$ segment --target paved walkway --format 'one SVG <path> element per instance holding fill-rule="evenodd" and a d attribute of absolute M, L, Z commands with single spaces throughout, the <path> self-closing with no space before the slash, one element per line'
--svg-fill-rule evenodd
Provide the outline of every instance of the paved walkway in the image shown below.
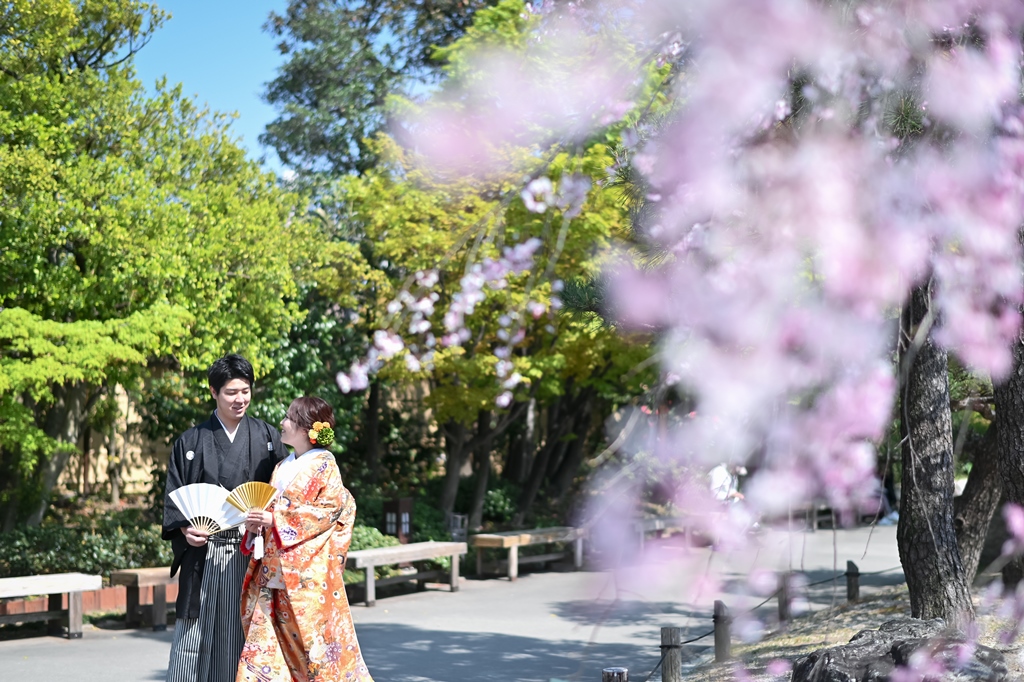
<path fill-rule="evenodd" d="M 899 567 L 894 528 L 765 534 L 760 551 L 730 556 L 652 543 L 647 564 L 610 572 L 527 572 L 515 584 L 503 579 L 464 580 L 458 595 L 442 589 L 378 599 L 376 608 L 352 607 L 363 654 L 377 682 L 549 682 L 553 680 L 598 680 L 602 667 L 625 666 L 641 681 L 659 660 L 660 626 L 673 625 L 685 628 L 685 637 L 695 637 L 710 630 L 713 599 L 723 599 L 736 614 L 757 604 L 774 588 L 770 583 L 752 591 L 746 576 L 753 570 L 803 570 L 812 584 L 844 571 L 849 558 L 865 573 Z M 78 641 L 43 636 L 0 643 L 0 678 L 24 682 L 116 682 L 164 680 L 171 634 L 138 630 L 105 630 L 92 628 Z M 845 580 L 841 578 L 809 588 L 805 606 L 815 610 L 845 600 Z M 863 593 L 903 581 L 901 569 L 861 578 Z M 710 655 L 711 637 L 687 646 L 687 656 L 694 662 Z M 776 612 L 777 603 L 772 599 L 757 612 L 769 621 Z"/>

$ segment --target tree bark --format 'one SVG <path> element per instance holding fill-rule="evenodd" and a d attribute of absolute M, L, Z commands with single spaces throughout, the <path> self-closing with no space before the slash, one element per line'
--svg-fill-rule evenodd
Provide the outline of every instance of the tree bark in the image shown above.
<path fill-rule="evenodd" d="M 5 506 L 3 522 L 1 531 L 5 533 L 13 530 L 17 523 L 18 509 L 20 500 L 18 492 L 22 478 L 20 469 L 15 468 L 13 472 L 12 479 L 9 488 L 10 492 Z"/>
<path fill-rule="evenodd" d="M 506 465 L 502 471 L 502 478 L 517 484 L 522 484 L 528 472 L 531 463 L 530 458 L 536 447 L 536 399 L 531 397 L 528 403 L 521 425 L 521 429 L 510 444 Z"/>
<path fill-rule="evenodd" d="M 958 545 L 967 583 L 972 584 L 978 571 L 980 558 L 985 544 L 988 529 L 992 516 L 998 507 L 1003 492 L 996 447 L 997 439 L 997 423 L 993 422 L 989 427 L 976 454 L 963 494 L 954 500 L 954 524 Z"/>
<path fill-rule="evenodd" d="M 568 432 L 572 422 L 567 417 L 569 399 L 565 395 L 557 397 L 548 409 L 546 417 L 546 431 L 543 443 L 533 459 L 529 474 L 521 492 L 517 511 L 513 519 L 513 525 L 521 525 L 541 488 L 548 471 L 551 459 L 559 447 L 564 447 L 563 436 Z"/>
<path fill-rule="evenodd" d="M 476 478 L 468 525 L 470 529 L 476 530 L 482 527 L 483 508 L 486 496 L 491 468 L 490 456 L 492 439 L 487 437 L 491 430 L 491 412 L 482 410 L 478 413 L 477 424 L 478 439 L 480 443 L 475 450 L 475 472 Z"/>
<path fill-rule="evenodd" d="M 373 381 L 370 385 L 367 401 L 366 414 L 365 444 L 370 483 L 375 484 L 379 481 L 381 455 L 380 450 L 380 423 L 381 401 L 381 381 Z"/>
<path fill-rule="evenodd" d="M 475 452 L 479 448 L 484 448 L 490 453 L 494 439 L 503 434 L 525 411 L 526 403 L 518 403 L 507 412 L 495 426 L 477 434 L 467 442 L 465 438 L 465 426 L 455 422 L 449 422 L 444 429 L 448 453 L 447 458 L 445 479 L 442 491 L 441 509 L 449 514 L 453 511 L 458 489 L 460 474 L 467 453 Z"/>
<path fill-rule="evenodd" d="M 92 433 L 92 429 L 87 427 L 84 434 L 83 450 L 81 456 L 80 476 L 79 489 L 79 494 L 84 495 L 89 495 L 88 477 L 90 460 Z"/>
<path fill-rule="evenodd" d="M 999 426 L 996 436 L 996 449 L 1000 473 L 1007 502 L 1024 506 L 1024 361 L 1024 344 L 1019 336 L 1013 347 L 1013 368 L 1009 376 L 995 387 L 995 398 L 997 419 Z M 1015 586 L 1020 582 L 1024 573 L 1024 560 L 1018 557 L 1003 568 L 1003 581 L 1006 586 Z"/>
<path fill-rule="evenodd" d="M 121 454 L 118 449 L 116 440 L 117 436 L 116 425 L 111 425 L 109 432 L 107 445 L 108 459 L 108 475 L 110 480 L 111 492 L 110 500 L 112 505 L 119 505 L 120 501 L 121 485 L 121 468 L 119 458 Z"/>
<path fill-rule="evenodd" d="M 914 289 L 901 315 L 900 362 L 906 373 L 902 388 L 901 420 L 903 479 L 900 515 L 897 536 L 900 556 L 909 590 L 912 616 L 921 619 L 942 618 L 951 626 L 962 627 L 974 619 L 974 611 L 953 525 L 953 462 L 951 421 L 946 351 L 935 344 L 930 331 L 921 328 L 923 323 L 930 324 L 931 288 L 930 284 Z M 915 338 L 920 330 L 922 339 Z"/>
<path fill-rule="evenodd" d="M 594 420 L 591 410 L 592 396 L 588 396 L 581 411 L 577 416 L 574 431 L 576 437 L 569 445 L 568 450 L 558 470 L 552 478 L 552 498 L 558 503 L 562 502 L 570 489 L 586 453 L 586 444 L 590 437 Z"/>
<path fill-rule="evenodd" d="M 51 493 L 72 454 L 77 451 L 80 431 L 86 415 L 94 400 L 89 400 L 85 384 L 76 384 L 57 387 L 54 391 L 54 403 L 47 412 L 44 428 L 45 433 L 59 443 L 55 450 L 42 466 L 39 473 L 40 499 L 25 523 L 29 526 L 38 526 L 41 522 L 48 506 Z"/>
<path fill-rule="evenodd" d="M 440 504 L 442 510 L 448 514 L 453 512 L 458 490 L 460 478 L 460 472 L 464 462 L 465 434 L 465 425 L 455 422 L 451 422 L 444 427 L 446 450 L 445 476 Z"/>

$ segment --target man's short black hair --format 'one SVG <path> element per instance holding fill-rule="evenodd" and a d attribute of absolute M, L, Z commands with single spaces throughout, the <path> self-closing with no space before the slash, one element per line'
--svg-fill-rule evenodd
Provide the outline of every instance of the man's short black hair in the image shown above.
<path fill-rule="evenodd" d="M 229 354 L 215 361 L 208 370 L 208 379 L 210 387 L 218 394 L 225 384 L 234 379 L 243 379 L 252 387 L 254 383 L 254 373 L 252 365 L 243 357 L 237 354 Z"/>

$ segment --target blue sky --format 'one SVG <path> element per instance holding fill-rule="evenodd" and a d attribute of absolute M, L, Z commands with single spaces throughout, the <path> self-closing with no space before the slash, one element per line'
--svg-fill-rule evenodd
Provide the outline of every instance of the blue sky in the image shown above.
<path fill-rule="evenodd" d="M 265 158 L 268 169 L 280 172 L 282 168 L 275 152 L 260 145 L 257 138 L 267 124 L 277 117 L 275 110 L 260 99 L 265 83 L 273 79 L 283 59 L 276 49 L 273 37 L 262 29 L 271 10 L 283 13 L 287 0 L 156 0 L 162 9 L 172 15 L 134 59 L 140 81 L 151 90 L 158 79 L 166 74 L 169 84 L 182 83 L 184 92 L 217 111 L 238 113 L 231 128 L 253 159 Z"/>

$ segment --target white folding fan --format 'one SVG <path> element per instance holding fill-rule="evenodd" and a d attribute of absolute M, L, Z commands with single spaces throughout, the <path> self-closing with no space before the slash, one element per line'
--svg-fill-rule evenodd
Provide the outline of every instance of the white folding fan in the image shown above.
<path fill-rule="evenodd" d="M 223 487 L 205 483 L 198 483 L 180 487 L 170 493 L 170 498 L 193 527 L 211 534 L 220 532 L 244 523 L 246 515 L 227 502 L 229 491 Z"/>

